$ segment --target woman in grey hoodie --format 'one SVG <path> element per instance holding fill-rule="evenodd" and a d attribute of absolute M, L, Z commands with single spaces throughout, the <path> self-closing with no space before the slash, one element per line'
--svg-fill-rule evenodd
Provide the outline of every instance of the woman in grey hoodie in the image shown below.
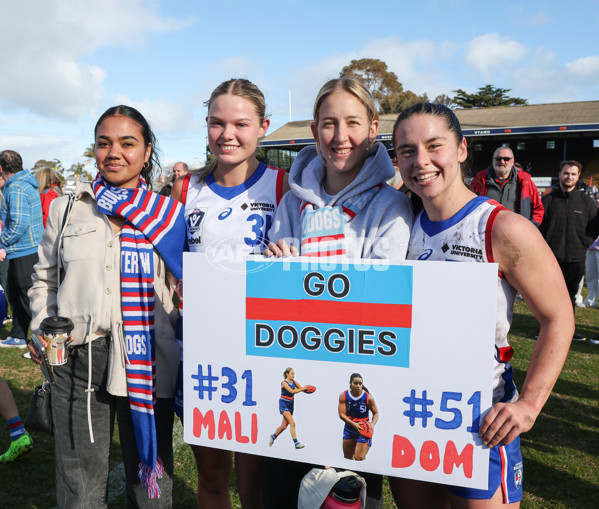
<path fill-rule="evenodd" d="M 329 80 L 320 90 L 314 106 L 314 120 L 311 127 L 317 145 L 304 148 L 298 155 L 291 168 L 289 178 L 290 190 L 280 202 L 269 236 L 271 241 L 265 254 L 276 257 L 298 255 L 325 258 L 327 262 L 341 258 L 386 259 L 392 261 L 403 261 L 406 256 L 413 216 L 411 204 L 406 196 L 385 182 L 396 174 L 385 146 L 375 142 L 379 126 L 377 110 L 371 94 L 360 82 L 351 77 Z M 264 466 L 270 483 L 265 488 L 265 507 L 281 507 L 283 503 L 292 504 L 291 493 L 297 494 L 301 477 L 311 469 L 310 465 L 278 460 L 268 460 Z M 370 474 L 362 474 L 366 479 L 368 488 L 366 508 L 382 508 L 382 476 Z"/>
<path fill-rule="evenodd" d="M 375 141 L 378 130 L 378 115 L 372 96 L 360 82 L 350 77 L 329 80 L 321 89 L 315 103 L 312 130 L 317 145 L 305 148 L 299 153 L 290 170 L 289 181 L 291 192 L 284 196 L 278 208 L 269 236 L 271 242 L 265 254 L 269 256 L 291 255 L 386 259 L 400 261 L 405 259 L 413 216 L 410 202 L 404 195 L 385 183 L 396 174 L 385 147 Z"/>

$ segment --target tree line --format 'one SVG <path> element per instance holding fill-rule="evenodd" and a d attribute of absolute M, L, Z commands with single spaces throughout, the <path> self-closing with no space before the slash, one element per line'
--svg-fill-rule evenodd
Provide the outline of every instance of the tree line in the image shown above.
<path fill-rule="evenodd" d="M 380 114 L 398 113 L 413 104 L 419 102 L 429 102 L 428 94 L 418 95 L 409 90 L 405 90 L 395 73 L 388 70 L 387 64 L 379 59 L 365 58 L 357 60 L 352 60 L 349 65 L 343 67 L 338 77 L 354 77 L 360 81 L 366 86 L 373 96 Z M 511 106 L 528 104 L 526 99 L 511 97 L 507 94 L 512 90 L 497 87 L 487 84 L 474 93 L 468 93 L 460 88 L 453 91 L 455 95 L 451 97 L 444 94 L 435 97 L 432 102 L 443 104 L 451 108 L 478 108 L 496 106 Z"/>
<path fill-rule="evenodd" d="M 58 176 L 60 180 L 64 183 L 67 177 L 79 175 L 82 179 L 91 181 L 93 177 L 89 171 L 85 169 L 86 164 L 95 159 L 94 145 L 92 142 L 85 150 L 81 157 L 86 158 L 85 162 L 73 163 L 69 169 L 65 169 L 62 163 L 59 159 L 47 160 L 41 159 L 37 161 L 31 169 L 31 172 L 35 174 L 39 170 L 43 168 L 49 168 L 54 170 Z"/>

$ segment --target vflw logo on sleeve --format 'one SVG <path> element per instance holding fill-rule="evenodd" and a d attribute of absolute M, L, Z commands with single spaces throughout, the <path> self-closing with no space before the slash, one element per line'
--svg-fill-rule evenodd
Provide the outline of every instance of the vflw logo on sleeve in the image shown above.
<path fill-rule="evenodd" d="M 321 263 L 273 263 L 264 270 L 255 270 L 258 266 L 264 267 L 263 262 L 247 260 L 246 270 L 246 354 L 256 356 L 409 367 L 412 314 L 413 266 L 382 266 Z"/>

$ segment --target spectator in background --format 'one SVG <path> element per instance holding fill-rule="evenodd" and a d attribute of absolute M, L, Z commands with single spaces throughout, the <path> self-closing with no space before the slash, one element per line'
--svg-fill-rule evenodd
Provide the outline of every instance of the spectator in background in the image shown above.
<path fill-rule="evenodd" d="M 543 197 L 542 201 L 545 208 L 545 213 L 543 221 L 540 226 L 540 231 L 556 257 L 563 274 L 573 307 L 575 306 L 575 297 L 579 283 L 584 273 L 586 252 L 597 236 L 596 220 L 597 208 L 594 200 L 585 193 L 578 190 L 577 185 L 581 174 L 582 166 L 578 161 L 568 160 L 560 162 L 559 186 Z M 572 340 L 579 341 L 584 341 L 585 337 L 576 332 Z"/>
<path fill-rule="evenodd" d="M 9 261 L 8 280 L 8 297 L 13 315 L 13 322 L 10 336 L 5 340 L 0 342 L 0 347 L 26 348 L 26 338 L 31 320 L 31 314 L 27 293 L 32 284 L 31 276 L 33 272 L 33 268 L 38 259 L 37 249 L 42 237 L 43 225 L 41 202 L 38 190 L 39 184 L 30 171 L 24 170 L 21 157 L 16 151 L 6 150 L 0 153 L 0 172 L 6 181 L 3 191 L 4 199 L 0 208 L 0 219 L 3 225 L 0 241 L 1 246 L 6 252 L 6 257 Z"/>
<path fill-rule="evenodd" d="M 387 150 L 395 171 L 395 176 L 388 180 L 387 183 L 392 187 L 399 190 L 409 198 L 412 204 L 414 215 L 421 211 L 423 207 L 421 198 L 410 190 L 404 182 L 399 171 L 395 149 L 392 147 Z"/>
<path fill-rule="evenodd" d="M 588 185 L 583 180 L 579 180 L 576 186 L 577 190 L 584 193 L 589 196 L 594 200 L 597 192 L 597 187 Z M 579 283 L 577 292 L 575 296 L 575 303 L 576 307 L 587 307 L 583 301 L 582 291 L 584 284 L 584 274 Z M 591 292 L 591 289 L 589 285 L 589 292 Z M 555 187 L 559 187 L 559 183 L 558 185 Z M 587 253 L 588 256 L 588 250 Z"/>
<path fill-rule="evenodd" d="M 581 307 L 595 307 L 597 306 L 599 282 L 599 238 L 598 236 L 586 252 L 586 260 L 585 264 L 586 270 L 586 278 L 588 289 L 588 294 Z"/>
<path fill-rule="evenodd" d="M 395 171 L 395 175 L 390 179 L 386 182 L 394 188 L 399 190 L 406 194 L 407 191 L 409 191 L 402 178 L 399 169 L 397 165 L 397 160 L 395 148 L 391 147 L 387 151 L 393 165 Z"/>
<path fill-rule="evenodd" d="M 159 193 L 164 196 L 170 196 L 171 194 L 173 185 L 175 180 L 179 178 L 183 177 L 189 173 L 189 169 L 187 164 L 183 162 L 177 162 L 173 167 L 173 172 L 170 180 L 167 184 L 163 186 Z"/>
<path fill-rule="evenodd" d="M 9 431 L 11 442 L 7 451 L 0 455 L 0 464 L 14 461 L 23 454 L 29 451 L 33 448 L 33 440 L 26 430 L 20 417 L 11 390 L 2 377 L 0 377 L 0 413 L 6 421 Z"/>
<path fill-rule="evenodd" d="M 35 174 L 35 177 L 38 181 L 40 186 L 39 189 L 42 207 L 43 223 L 44 229 L 46 226 L 50 204 L 55 199 L 63 195 L 61 187 L 61 180 L 53 169 L 46 167 L 39 169 Z"/>
<path fill-rule="evenodd" d="M 544 210 L 538 189 L 527 172 L 520 170 L 514 166 L 514 156 L 512 150 L 508 147 L 500 147 L 495 150 L 491 166 L 477 174 L 473 179 L 470 185 L 472 190 L 478 195 L 490 197 L 509 209 L 525 217 L 539 227 L 543 219 Z"/>
<path fill-rule="evenodd" d="M 586 268 L 586 278 L 588 289 L 588 294 L 582 306 L 591 308 L 596 307 L 598 303 L 599 283 L 599 238 L 598 236 L 586 252 L 586 260 L 585 264 Z M 595 202 L 599 207 L 599 193 L 594 195 Z"/>
<path fill-rule="evenodd" d="M 26 431 L 20 416 L 12 393 L 4 379 L 0 375 L 0 413 L 5 420 L 7 424 L 11 441 L 8 449 L 4 453 L 0 455 L 0 464 L 14 461 L 23 454 L 29 451 L 33 448 L 33 440 L 27 431 Z M 0 287 L 0 325 L 5 318 L 6 306 L 3 289 Z"/>
<path fill-rule="evenodd" d="M 8 273 L 9 261 L 4 258 L 0 263 L 0 285 L 7 293 L 8 289 Z M 0 209 L 4 200 L 3 193 L 3 189 L 6 182 L 0 172 Z M 3 228 L 3 225 L 0 220 L 0 235 Z"/>
<path fill-rule="evenodd" d="M 189 171 L 189 169 L 187 164 L 183 162 L 179 162 L 174 165 L 173 170 L 173 174 L 175 179 L 177 179 L 185 176 Z"/>

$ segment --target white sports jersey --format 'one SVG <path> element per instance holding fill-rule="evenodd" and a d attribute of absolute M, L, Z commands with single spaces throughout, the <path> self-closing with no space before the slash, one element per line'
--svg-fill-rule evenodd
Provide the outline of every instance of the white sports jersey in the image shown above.
<path fill-rule="evenodd" d="M 415 219 L 410 240 L 407 258 L 414 260 L 449 261 L 484 263 L 494 263 L 492 248 L 492 232 L 495 219 L 498 212 L 506 209 L 498 203 L 482 196 L 473 199 L 451 218 L 437 222 L 430 221 L 424 210 Z M 515 289 L 499 274 L 498 281 L 493 392 L 493 403 L 517 401 L 518 394 L 512 379 L 512 368 L 509 362 L 513 354 L 513 350 L 508 341 L 508 334 L 513 314 L 513 305 L 516 293 Z"/>
<path fill-rule="evenodd" d="M 262 253 L 268 242 L 267 235 L 272 223 L 277 206 L 281 198 L 284 170 L 269 167 L 261 162 L 257 169 L 247 181 L 237 187 L 223 187 L 215 182 L 213 175 L 206 177 L 205 182 L 199 183 L 193 174 L 189 177 L 188 186 L 183 192 L 189 249 L 193 252 L 207 252 L 216 258 L 233 259 L 244 255 Z"/>

